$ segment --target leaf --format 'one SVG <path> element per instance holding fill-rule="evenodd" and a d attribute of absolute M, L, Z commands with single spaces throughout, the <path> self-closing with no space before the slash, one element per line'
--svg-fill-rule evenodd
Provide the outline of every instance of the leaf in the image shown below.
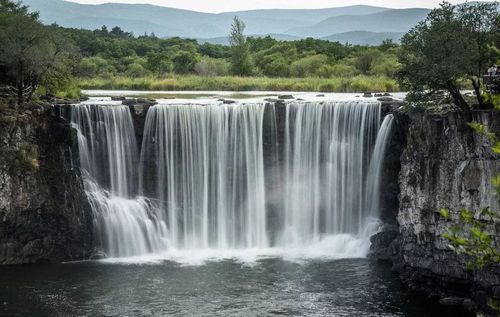
<path fill-rule="evenodd" d="M 449 220 L 449 211 L 447 209 L 441 208 L 439 211 L 440 214 L 444 219 Z"/>
<path fill-rule="evenodd" d="M 470 224 L 472 222 L 473 216 L 471 212 L 466 209 L 461 209 L 460 212 L 460 216 L 463 221 Z"/>

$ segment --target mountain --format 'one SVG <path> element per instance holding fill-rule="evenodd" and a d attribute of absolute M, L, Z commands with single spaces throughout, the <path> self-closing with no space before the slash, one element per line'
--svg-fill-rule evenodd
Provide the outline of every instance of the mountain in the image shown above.
<path fill-rule="evenodd" d="M 285 41 L 289 41 L 300 40 L 301 38 L 299 37 L 286 34 L 281 34 L 271 33 L 269 34 L 255 34 L 249 35 L 247 36 L 254 37 L 262 37 L 269 36 L 277 40 Z M 228 36 L 220 36 L 222 37 L 207 38 L 203 38 L 197 39 L 199 43 L 206 43 L 215 44 L 228 45 L 229 41 Z"/>
<path fill-rule="evenodd" d="M 247 24 L 246 33 L 258 36 L 270 35 L 281 40 L 289 40 L 307 37 L 334 39 L 355 44 L 367 44 L 378 43 L 381 37 L 388 36 L 380 33 L 398 33 L 405 32 L 424 17 L 429 10 L 425 9 L 414 9 L 398 10 L 380 7 L 361 5 L 334 8 L 314 9 L 278 9 L 241 11 L 215 14 L 144 4 L 131 4 L 109 3 L 97 5 L 85 5 L 62 0 L 23 0 L 25 4 L 29 5 L 33 11 L 39 11 L 42 21 L 47 24 L 56 23 L 62 26 L 75 28 L 96 29 L 104 25 L 110 28 L 118 26 L 124 30 L 139 35 L 152 32 L 161 37 L 181 36 L 180 37 L 201 39 L 211 43 L 227 43 L 226 37 L 234 16 L 238 16 Z M 372 33 L 359 33 L 359 30 Z M 354 37 L 346 40 L 349 35 Z"/>
<path fill-rule="evenodd" d="M 346 15 L 329 18 L 310 26 L 293 28 L 284 33 L 299 36 L 324 37 L 333 34 L 356 31 L 383 32 L 406 32 L 419 22 L 425 19 L 430 10 L 428 9 L 393 9 L 363 16 L 357 15 Z"/>
<path fill-rule="evenodd" d="M 385 40 L 390 39 L 395 43 L 399 43 L 401 38 L 405 34 L 402 32 L 379 32 L 357 31 L 350 31 L 352 32 L 347 32 L 330 35 L 331 36 L 322 37 L 322 39 L 332 41 L 337 41 L 341 43 L 347 43 L 355 45 L 379 45 Z"/>
<path fill-rule="evenodd" d="M 244 20 L 248 19 L 261 18 L 287 20 L 306 21 L 310 23 L 315 23 L 320 20 L 326 19 L 332 17 L 344 15 L 366 15 L 380 12 L 390 10 L 389 8 L 361 5 L 353 5 L 353 6 L 330 8 L 314 9 L 267 9 L 243 11 L 220 13 L 223 15 L 238 16 Z"/>

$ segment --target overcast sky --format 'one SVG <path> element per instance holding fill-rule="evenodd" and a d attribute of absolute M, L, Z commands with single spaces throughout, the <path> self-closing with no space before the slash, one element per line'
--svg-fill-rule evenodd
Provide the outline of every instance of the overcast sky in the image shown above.
<path fill-rule="evenodd" d="M 360 4 L 380 6 L 395 8 L 424 7 L 429 8 L 437 6 L 443 0 L 366 0 L 362 1 L 350 0 L 69 0 L 75 2 L 89 4 L 96 4 L 109 2 L 130 3 L 145 3 L 186 9 L 207 12 L 223 12 L 239 10 L 278 8 L 319 8 L 345 6 L 349 5 Z M 464 2 L 464 1 L 449 0 L 449 2 L 455 3 Z"/>

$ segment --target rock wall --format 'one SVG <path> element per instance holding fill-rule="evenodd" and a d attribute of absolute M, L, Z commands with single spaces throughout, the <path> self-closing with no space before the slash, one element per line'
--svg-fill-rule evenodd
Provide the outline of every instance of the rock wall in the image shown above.
<path fill-rule="evenodd" d="M 466 260 L 463 256 L 458 256 L 447 248 L 447 241 L 441 237 L 450 224 L 439 215 L 439 208 L 449 208 L 453 223 L 459 219 L 459 209 L 464 208 L 475 211 L 487 206 L 500 211 L 498 200 L 491 182 L 493 176 L 500 173 L 500 157 L 492 152 L 490 142 L 483 136 L 477 134 L 467 125 L 467 121 L 460 112 L 452 112 L 438 115 L 418 113 L 407 116 L 401 113 L 395 113 L 401 122 L 407 122 L 404 150 L 401 155 L 401 170 L 399 174 L 399 209 L 397 215 L 398 234 L 386 250 L 385 256 L 391 257 L 395 268 L 410 287 L 441 297 L 459 296 L 473 298 L 480 306 L 484 306 L 487 297 L 500 294 L 500 271 L 498 267 L 489 267 L 481 272 L 473 273 L 464 269 Z M 473 111 L 473 119 L 488 126 L 491 131 L 500 132 L 500 115 L 498 111 Z M 380 242 L 384 237 L 379 237 L 376 242 L 387 246 L 390 239 Z M 490 225 L 491 233 L 497 234 L 495 226 Z"/>
<path fill-rule="evenodd" d="M 0 264 L 14 264 L 44 262 L 56 262 L 82 259 L 90 255 L 92 244 L 92 223 L 90 206 L 84 193 L 82 181 L 77 167 L 78 153 L 72 150 L 76 145 L 76 132 L 70 128 L 69 123 L 58 117 L 51 114 L 50 107 L 37 105 L 31 105 L 28 110 L 21 113 L 6 110 L 0 111 Z"/>

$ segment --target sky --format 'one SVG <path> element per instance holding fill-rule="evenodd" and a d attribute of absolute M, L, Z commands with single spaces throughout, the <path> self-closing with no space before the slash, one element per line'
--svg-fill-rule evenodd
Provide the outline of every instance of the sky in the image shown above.
<path fill-rule="evenodd" d="M 364 0 L 360 1 L 352 0 L 71 0 L 69 1 L 87 4 L 96 4 L 109 2 L 128 3 L 145 3 L 205 12 L 215 12 L 213 13 L 232 11 L 256 9 L 285 8 L 291 9 L 308 8 L 321 8 L 345 6 L 357 4 L 361 4 L 379 6 L 394 8 L 408 8 L 413 7 L 428 8 L 437 7 L 442 0 Z M 452 0 L 448 2 L 455 3 L 466 2 L 463 0 Z"/>

